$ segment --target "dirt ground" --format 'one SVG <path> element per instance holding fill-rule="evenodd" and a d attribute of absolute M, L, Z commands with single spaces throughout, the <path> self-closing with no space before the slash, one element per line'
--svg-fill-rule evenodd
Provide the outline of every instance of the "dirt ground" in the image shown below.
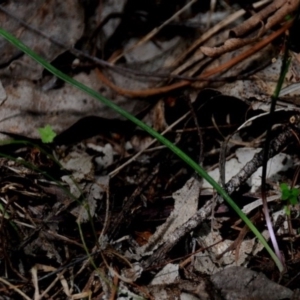
<path fill-rule="evenodd" d="M 180 0 L 168 1 L 105 0 L 27 1 L 7 0 L 0 3 L 0 25 L 62 72 L 93 89 L 150 126 L 169 140 L 205 170 L 233 200 L 236 206 L 247 216 L 274 251 L 282 270 L 257 237 L 254 230 L 245 224 L 234 207 L 177 155 L 134 124 L 92 97 L 59 79 L 2 37 L 0 41 L 0 264 L 0 300 L 13 299 L 176 299 L 189 300 L 230 299 L 300 299 L 300 218 L 299 214 L 300 86 L 299 1 Z"/>

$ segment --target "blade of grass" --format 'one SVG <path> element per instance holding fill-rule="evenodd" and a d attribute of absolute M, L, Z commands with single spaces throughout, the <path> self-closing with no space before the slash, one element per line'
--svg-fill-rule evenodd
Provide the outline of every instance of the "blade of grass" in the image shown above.
<path fill-rule="evenodd" d="M 283 272 L 283 265 L 268 244 L 266 240 L 245 214 L 240 209 L 230 197 L 214 179 L 208 175 L 204 169 L 202 168 L 194 161 L 171 142 L 154 130 L 133 116 L 129 113 L 113 103 L 109 100 L 94 90 L 75 80 L 57 69 L 25 45 L 19 40 L 0 27 L 0 35 L 40 64 L 51 73 L 57 77 L 83 91 L 96 99 L 126 118 L 131 121 L 154 137 L 160 142 L 166 146 L 197 172 L 203 178 L 214 187 L 214 188 L 227 202 L 247 225 L 267 250 L 277 266 L 280 272 Z"/>

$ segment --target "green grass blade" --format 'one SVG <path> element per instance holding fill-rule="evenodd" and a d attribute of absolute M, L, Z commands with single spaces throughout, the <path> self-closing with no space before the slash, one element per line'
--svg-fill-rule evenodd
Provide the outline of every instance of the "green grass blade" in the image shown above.
<path fill-rule="evenodd" d="M 3 29 L 0 28 L 0 35 L 2 36 L 15 46 L 20 49 L 54 75 L 59 78 L 81 90 L 103 103 L 147 132 L 160 142 L 166 146 L 197 172 L 202 177 L 211 184 L 216 191 L 221 195 L 247 225 L 265 247 L 281 272 L 284 270 L 282 264 L 268 244 L 266 240 L 249 219 L 215 180 L 202 168 L 194 161 L 171 142 L 154 130 L 133 116 L 129 113 L 113 103 L 109 100 L 94 90 L 88 87 L 63 73 L 54 67 L 49 63 L 38 55 L 33 51 L 12 35 Z"/>

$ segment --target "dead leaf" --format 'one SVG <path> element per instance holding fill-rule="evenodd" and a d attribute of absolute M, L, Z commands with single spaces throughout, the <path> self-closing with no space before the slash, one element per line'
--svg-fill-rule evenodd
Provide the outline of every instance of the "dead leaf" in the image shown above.
<path fill-rule="evenodd" d="M 155 249 L 167 239 L 173 232 L 177 228 L 181 226 L 191 217 L 196 213 L 198 204 L 198 200 L 201 184 L 199 180 L 194 178 L 190 178 L 181 189 L 172 194 L 175 201 L 174 207 L 173 211 L 164 224 L 157 228 L 156 232 L 151 236 L 148 243 L 140 248 L 138 252 L 142 253 L 146 251 L 151 251 Z"/>
<path fill-rule="evenodd" d="M 23 21 L 61 43 L 66 47 L 63 49 L 48 39 L 35 32 L 24 27 L 11 17 L 2 12 L 0 14 L 0 19 L 1 27 L 20 39 L 21 41 L 48 61 L 54 60 L 57 56 L 65 51 L 65 49 L 72 47 L 82 35 L 84 27 L 84 17 L 83 10 L 79 3 L 71 0 L 62 1 L 54 0 L 45 1 L 41 0 L 27 1 L 21 1 L 13 0 L 5 3 L 4 8 L 15 15 L 18 19 Z M 1 37 L 1 43 L 0 47 L 1 53 L 0 63 L 1 65 L 10 63 L 8 67 L 0 70 L 0 74 L 14 78 L 25 78 L 35 80 L 41 79 L 43 67 L 34 61 L 26 55 L 19 57 L 22 52 Z"/>

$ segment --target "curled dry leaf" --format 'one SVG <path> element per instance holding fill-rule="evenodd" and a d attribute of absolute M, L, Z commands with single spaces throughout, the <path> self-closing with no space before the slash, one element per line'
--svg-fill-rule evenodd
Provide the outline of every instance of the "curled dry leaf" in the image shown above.
<path fill-rule="evenodd" d="M 230 35 L 234 37 L 226 41 L 223 46 L 217 47 L 201 47 L 201 51 L 206 55 L 210 57 L 215 57 L 223 54 L 227 52 L 232 51 L 244 46 L 257 40 L 272 27 L 282 21 L 289 14 L 295 11 L 299 4 L 299 0 L 291 0 L 287 1 L 283 0 L 276 0 L 246 21 L 230 31 Z M 242 38 L 243 35 L 254 29 L 258 24 L 260 28 L 258 32 L 255 37 L 249 38 Z M 272 14 L 267 20 L 265 24 L 264 23 L 265 19 L 271 14 Z"/>
<path fill-rule="evenodd" d="M 262 25 L 264 20 L 274 12 L 281 8 L 283 6 L 288 2 L 285 0 L 276 0 L 272 2 L 268 5 L 268 6 L 262 9 L 254 15 L 244 22 L 237 26 L 233 29 L 230 32 L 231 36 L 238 37 L 240 37 L 244 35 L 254 28 L 258 25 Z"/>

